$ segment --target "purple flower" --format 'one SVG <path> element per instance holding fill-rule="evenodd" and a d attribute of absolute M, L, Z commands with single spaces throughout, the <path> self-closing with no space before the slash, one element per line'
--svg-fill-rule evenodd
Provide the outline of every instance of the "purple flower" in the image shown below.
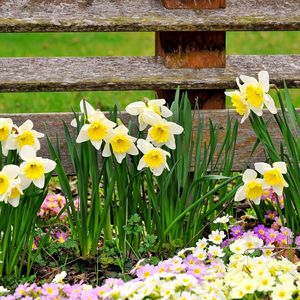
<path fill-rule="evenodd" d="M 244 232 L 242 227 L 241 225 L 237 225 L 235 226 L 234 226 L 230 228 L 230 232 L 232 236 L 232 237 L 237 238 L 242 236 Z"/>
<path fill-rule="evenodd" d="M 267 228 L 263 225 L 259 225 L 257 226 L 253 229 L 253 231 L 259 238 L 260 238 L 264 240 L 265 240 L 265 235 L 267 231 Z"/>

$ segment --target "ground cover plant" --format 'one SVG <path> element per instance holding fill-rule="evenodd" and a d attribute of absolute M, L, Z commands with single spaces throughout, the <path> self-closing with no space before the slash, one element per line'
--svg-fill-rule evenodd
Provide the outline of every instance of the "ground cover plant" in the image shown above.
<path fill-rule="evenodd" d="M 3 167 L 0 179 L 2 186 L 1 220 L 2 256 L 0 265 L 2 271 L 0 299 L 300 299 L 299 251 L 300 243 L 298 191 L 299 171 L 299 118 L 286 88 L 283 94 L 277 90 L 281 111 L 278 110 L 270 93 L 269 74 L 262 70 L 256 78 L 243 75 L 237 78 L 238 91 L 226 92 L 243 123 L 248 119 L 258 140 L 254 147 L 262 146 L 266 154 L 266 162 L 255 162 L 240 174 L 231 172 L 237 141 L 238 121 L 228 118 L 224 137 L 218 147 L 219 132 L 217 125 L 203 119 L 200 112 L 192 109 L 185 94 L 180 100 L 178 89 L 173 105 L 168 109 L 163 99 L 147 100 L 130 103 L 126 108 L 129 120 L 115 108 L 109 114 L 105 114 L 83 99 L 80 104 L 80 113 L 75 113 L 71 126 L 65 124 L 66 141 L 76 175 L 74 183 L 70 181 L 65 171 L 60 157 L 59 144 L 47 138 L 52 160 L 36 158 L 36 152 L 39 148 L 38 138 L 43 135 L 32 130 L 30 121 L 19 127 L 6 119 L 2 119 L 2 152 L 7 158 L 4 163 L 20 165 L 20 171 L 8 171 Z M 62 194 L 46 194 L 44 175 L 55 168 Z M 277 145 L 267 125 L 272 121 L 281 133 L 281 142 Z M 24 213 L 29 225 L 24 228 L 19 216 Z M 20 201 L 11 196 L 14 188 L 19 190 Z M 208 127 L 209 137 L 204 138 L 204 126 Z M 25 234 L 25 240 L 20 239 L 19 230 Z"/>

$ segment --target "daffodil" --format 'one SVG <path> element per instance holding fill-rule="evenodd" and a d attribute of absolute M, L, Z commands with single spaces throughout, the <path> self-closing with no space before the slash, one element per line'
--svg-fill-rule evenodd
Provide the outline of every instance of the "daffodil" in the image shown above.
<path fill-rule="evenodd" d="M 18 185 L 20 183 L 20 179 L 18 178 L 20 171 L 20 167 L 15 165 L 7 165 L 1 170 L 0 175 L 0 201 L 2 202 L 9 203 L 13 206 L 17 206 L 15 199 L 18 197 L 13 197 L 16 195 L 12 195 L 14 187 Z"/>
<path fill-rule="evenodd" d="M 81 143 L 90 140 L 90 141 L 94 147 L 98 150 L 100 149 L 103 141 L 105 139 L 111 134 L 113 129 L 116 125 L 117 124 L 107 119 L 103 113 L 99 111 L 97 111 L 91 115 L 88 119 L 90 123 L 86 124 L 83 125 L 76 140 L 77 143 Z"/>
<path fill-rule="evenodd" d="M 20 156 L 23 161 L 20 166 L 21 169 L 20 176 L 22 184 L 22 188 L 25 189 L 32 183 L 39 188 L 43 188 L 45 183 L 45 174 L 50 172 L 54 170 L 56 166 L 56 164 L 53 160 L 41 158 L 36 156 L 36 152 L 32 147 L 28 146 L 24 146 L 20 152 Z"/>
<path fill-rule="evenodd" d="M 140 151 L 144 154 L 143 156 L 140 160 L 137 169 L 140 170 L 146 167 L 150 168 L 150 169 L 155 176 L 160 176 L 162 173 L 164 169 L 170 170 L 169 169 L 167 162 L 167 156 L 170 156 L 170 153 L 159 148 L 154 147 L 152 144 L 145 140 L 141 139 L 140 138 L 137 142 L 137 146 Z"/>
<path fill-rule="evenodd" d="M 235 90 L 237 91 L 229 92 L 225 92 L 225 95 L 230 97 L 231 99 L 232 106 L 235 108 L 237 113 L 242 116 L 241 123 L 243 123 L 248 117 L 250 113 L 250 109 L 249 105 L 241 93 L 242 92 Z"/>
<path fill-rule="evenodd" d="M 277 109 L 274 102 L 273 98 L 268 94 L 270 86 L 269 83 L 269 75 L 267 71 L 262 71 L 258 73 L 258 80 L 253 77 L 242 75 L 241 74 L 240 79 L 245 83 L 240 86 L 241 93 L 245 95 L 245 98 L 251 110 L 261 117 L 264 104 L 272 114 L 277 114 Z"/>
<path fill-rule="evenodd" d="M 102 155 L 105 157 L 110 157 L 111 153 L 110 145 L 115 156 L 118 163 L 121 163 L 124 158 L 125 158 L 127 153 L 131 155 L 138 155 L 139 152 L 137 148 L 134 143 L 137 139 L 128 135 L 128 127 L 127 129 L 124 125 L 120 125 L 114 129 L 113 130 L 111 134 L 106 138 L 106 143 L 104 147 Z"/>
<path fill-rule="evenodd" d="M 44 134 L 37 131 L 33 129 L 33 122 L 30 120 L 26 120 L 21 126 L 14 128 L 14 133 L 11 134 L 8 139 L 6 145 L 7 150 L 17 150 L 19 154 L 21 150 L 24 146 L 28 146 L 32 147 L 37 152 L 40 148 L 40 143 L 38 139 L 44 137 Z"/>
<path fill-rule="evenodd" d="M 152 119 L 148 121 L 151 126 L 148 131 L 148 134 L 146 140 L 151 142 L 156 146 L 160 147 L 164 145 L 171 149 L 175 149 L 176 148 L 175 139 L 174 135 L 178 135 L 182 133 L 183 131 L 183 127 L 173 122 L 169 122 L 163 119 Z"/>
<path fill-rule="evenodd" d="M 146 98 L 143 99 L 146 101 L 139 101 L 129 104 L 125 109 L 127 113 L 138 116 L 139 126 L 140 131 L 144 130 L 151 122 L 154 118 L 155 119 L 163 117 L 166 118 L 172 116 L 173 113 L 165 106 L 166 101 L 163 99 L 158 99 L 150 100 Z"/>
<path fill-rule="evenodd" d="M 99 110 L 94 109 L 92 105 L 90 103 L 83 99 L 80 103 L 80 109 L 81 113 L 85 115 L 86 113 L 86 120 L 90 123 L 94 121 L 96 119 L 103 118 L 106 116 Z M 77 127 L 77 121 L 75 117 L 71 122 L 71 126 L 76 127 Z M 82 116 L 83 115 L 79 116 L 79 121 L 81 120 Z"/>
<path fill-rule="evenodd" d="M 8 118 L 0 118 L 0 140 L 2 147 L 2 151 L 3 155 L 7 155 L 8 151 L 7 147 L 6 146 L 7 141 L 12 131 L 13 126 L 13 122 L 12 119 Z"/>
<path fill-rule="evenodd" d="M 253 202 L 258 205 L 260 204 L 260 200 L 262 195 L 263 195 L 264 191 L 268 186 L 263 179 L 261 179 L 257 178 L 257 172 L 251 169 L 247 169 L 244 173 L 242 178 L 244 183 L 244 185 L 240 187 L 239 188 L 236 193 L 235 196 L 234 200 L 237 201 L 241 201 L 245 199 L 247 199 Z"/>
<path fill-rule="evenodd" d="M 282 195 L 284 187 L 288 187 L 288 183 L 287 183 L 282 175 L 287 173 L 286 163 L 284 162 L 274 162 L 272 166 L 266 163 L 261 162 L 259 163 L 255 163 L 255 168 L 259 173 L 263 175 L 264 181 L 271 187 L 272 187 L 276 194 L 280 196 Z"/>

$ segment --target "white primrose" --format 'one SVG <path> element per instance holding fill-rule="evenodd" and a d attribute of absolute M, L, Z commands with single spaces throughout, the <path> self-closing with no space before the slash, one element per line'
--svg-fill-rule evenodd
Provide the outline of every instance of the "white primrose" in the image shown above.
<path fill-rule="evenodd" d="M 0 118 L 0 140 L 2 147 L 2 151 L 3 155 L 7 156 L 8 150 L 6 146 L 7 142 L 7 141 L 12 131 L 13 126 L 13 122 L 12 119 L 8 118 Z"/>
<path fill-rule="evenodd" d="M 239 188 L 236 193 L 235 196 L 234 200 L 237 201 L 243 201 L 241 200 L 247 199 L 253 202 L 258 205 L 260 204 L 260 201 L 265 189 L 269 188 L 268 187 L 268 183 L 267 185 L 263 179 L 261 179 L 257 178 L 257 172 L 251 169 L 247 169 L 244 173 L 242 179 L 244 183 L 244 185 L 240 187 Z"/>
<path fill-rule="evenodd" d="M 21 150 L 24 146 L 29 146 L 33 148 L 37 152 L 40 148 L 40 143 L 38 139 L 44 137 L 44 134 L 37 131 L 33 129 L 33 122 L 31 120 L 27 120 L 19 127 L 15 126 L 12 135 L 11 133 L 6 143 L 6 149 L 9 150 L 16 150 L 19 154 Z"/>
<path fill-rule="evenodd" d="M 144 154 L 142 158 L 140 160 L 137 169 L 140 170 L 147 167 L 150 168 L 151 172 L 156 176 L 160 176 L 165 168 L 169 171 L 169 167 L 167 163 L 167 156 L 170 156 L 170 153 L 159 148 L 154 147 L 152 144 L 145 140 L 141 139 L 140 138 L 137 142 L 137 146 L 140 151 Z"/>
<path fill-rule="evenodd" d="M 148 98 L 144 98 L 145 101 L 138 101 L 130 104 L 126 106 L 125 111 L 131 115 L 133 115 L 138 116 L 139 126 L 139 130 L 141 131 L 145 129 L 150 123 L 153 119 L 161 118 L 162 117 L 166 118 L 172 116 L 173 114 L 164 104 L 166 103 L 165 99 L 159 99 L 149 100 Z"/>
<path fill-rule="evenodd" d="M 270 88 L 269 79 L 269 75 L 267 71 L 260 71 L 258 74 L 258 80 L 253 77 L 242 75 L 240 77 L 244 84 L 240 85 L 240 89 L 242 94 L 244 95 L 247 102 L 250 108 L 253 112 L 259 116 L 261 116 L 263 112 L 263 106 L 265 105 L 272 114 L 277 114 L 277 109 L 275 103 L 272 97 L 268 93 Z"/>
<path fill-rule="evenodd" d="M 146 140 L 152 142 L 155 146 L 160 147 L 164 145 L 171 149 L 175 149 L 176 148 L 175 139 L 174 135 L 178 135 L 182 133 L 183 131 L 183 127 L 173 122 L 169 122 L 161 118 L 154 118 L 150 120 L 148 124 L 152 126 L 149 128 Z"/>
<path fill-rule="evenodd" d="M 32 147 L 28 146 L 24 146 L 20 152 L 20 156 L 23 161 L 20 166 L 21 170 L 20 175 L 22 187 L 24 189 L 28 187 L 32 183 L 39 188 L 43 188 L 45 183 L 45 174 L 50 172 L 54 170 L 56 166 L 56 162 L 52 160 L 39 157 L 36 156 L 36 152 Z"/>
<path fill-rule="evenodd" d="M 128 135 L 128 128 L 127 128 L 122 124 L 117 127 L 108 135 L 106 139 L 106 143 L 104 147 L 102 155 L 105 157 L 107 157 L 111 156 L 111 148 L 115 157 L 119 164 L 120 163 L 121 163 L 126 156 L 127 153 L 131 155 L 138 155 L 139 152 L 137 148 L 134 143 L 137 139 Z"/>
<path fill-rule="evenodd" d="M 82 143 L 88 141 L 90 141 L 94 147 L 98 150 L 100 149 L 103 141 L 104 140 L 111 134 L 113 129 L 116 125 L 117 124 L 107 119 L 103 113 L 99 111 L 96 111 L 92 116 L 88 118 L 89 123 L 83 125 L 76 140 L 77 143 Z"/>
<path fill-rule="evenodd" d="M 259 163 L 255 163 L 255 168 L 259 173 L 263 175 L 264 181 L 271 187 L 272 187 L 276 194 L 280 196 L 282 195 L 284 187 L 288 187 L 288 183 L 287 183 L 282 175 L 287 173 L 287 169 L 286 164 L 285 162 L 274 162 L 272 166 L 266 163 L 260 162 Z"/>

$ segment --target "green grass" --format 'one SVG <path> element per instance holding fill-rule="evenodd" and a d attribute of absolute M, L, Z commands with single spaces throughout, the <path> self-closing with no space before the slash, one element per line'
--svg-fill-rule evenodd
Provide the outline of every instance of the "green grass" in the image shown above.
<path fill-rule="evenodd" d="M 154 55 L 154 33 L 41 33 L 18 34 L 13 34 L 0 34 L 0 57 L 7 57 L 36 56 L 100 56 L 104 55 L 117 56 L 141 55 L 145 56 L 150 55 Z M 86 98 L 94 105 L 103 109 L 106 109 L 114 104 L 118 104 L 122 109 L 128 103 L 143 98 L 143 96 L 154 97 L 154 91 L 123 91 L 121 92 L 83 92 L 61 93 L 4 93 L 0 94 L 0 112 L 4 113 L 19 112 L 44 112 L 69 111 L 73 108 L 78 109 L 78 103 L 82 98 Z M 233 32 L 227 34 L 227 54 L 299 54 L 300 32 Z M 300 94 L 298 90 L 294 90 L 292 94 L 293 98 L 300 98 Z"/>

